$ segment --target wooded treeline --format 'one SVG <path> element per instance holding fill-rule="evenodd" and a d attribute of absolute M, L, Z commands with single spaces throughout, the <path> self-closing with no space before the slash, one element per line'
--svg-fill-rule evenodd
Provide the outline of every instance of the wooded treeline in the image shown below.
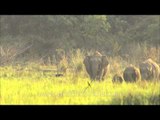
<path fill-rule="evenodd" d="M 15 50 L 26 47 L 32 45 L 25 53 L 20 56 L 31 58 L 34 57 L 38 58 L 48 54 L 54 54 L 55 49 L 62 49 L 65 51 L 69 51 L 75 49 L 80 49 L 88 51 L 93 50 L 97 50 L 111 56 L 118 55 L 123 55 L 127 54 L 131 56 L 140 55 L 144 54 L 146 50 L 154 47 L 157 51 L 160 45 L 160 16 L 156 15 L 0 15 L 0 38 L 1 56 L 8 48 L 12 48 L 10 55 Z"/>

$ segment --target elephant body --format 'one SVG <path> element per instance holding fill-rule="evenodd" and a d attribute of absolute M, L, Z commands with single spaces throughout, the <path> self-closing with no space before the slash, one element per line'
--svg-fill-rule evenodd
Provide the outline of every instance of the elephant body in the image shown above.
<path fill-rule="evenodd" d="M 122 83 L 124 80 L 122 75 L 120 74 L 115 74 L 113 77 L 112 82 L 115 83 Z"/>
<path fill-rule="evenodd" d="M 107 72 L 108 72 L 109 63 L 107 57 L 105 56 L 99 55 L 95 55 L 95 54 L 91 56 L 86 56 L 83 62 L 85 66 L 86 70 L 89 75 L 92 81 L 93 80 L 99 80 L 104 79 L 104 76 L 105 78 Z"/>
<path fill-rule="evenodd" d="M 129 66 L 125 69 L 123 73 L 123 77 L 126 82 L 135 82 L 141 79 L 141 75 L 139 69 L 132 65 Z"/>
<path fill-rule="evenodd" d="M 159 79 L 160 75 L 160 68 L 158 64 L 151 59 L 147 59 L 147 60 L 143 62 L 139 65 L 140 71 L 142 78 L 142 80 L 150 80 L 155 79 L 155 80 Z"/>

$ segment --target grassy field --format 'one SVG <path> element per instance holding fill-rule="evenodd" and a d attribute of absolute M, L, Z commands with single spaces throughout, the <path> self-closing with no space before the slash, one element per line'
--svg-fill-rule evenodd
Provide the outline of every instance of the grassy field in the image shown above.
<path fill-rule="evenodd" d="M 87 82 L 91 82 L 88 77 L 82 73 L 78 75 L 74 74 L 71 72 L 66 75 L 62 77 L 55 77 L 52 71 L 45 74 L 43 72 L 34 70 L 29 70 L 29 68 L 17 71 L 18 70 L 11 66 L 9 67 L 1 67 L 0 70 L 1 71 L 0 78 L 0 104 L 26 104 L 24 105 L 33 104 L 44 104 L 51 105 L 49 104 L 58 105 L 87 105 L 89 104 L 94 105 L 104 105 L 102 104 L 109 105 L 160 105 L 160 83 L 150 82 L 145 82 L 143 81 L 135 83 L 128 83 L 123 82 L 122 84 L 113 84 L 111 80 L 112 76 L 113 75 L 109 75 L 105 80 L 101 82 L 95 81 L 91 83 L 91 87 L 88 86 Z"/>

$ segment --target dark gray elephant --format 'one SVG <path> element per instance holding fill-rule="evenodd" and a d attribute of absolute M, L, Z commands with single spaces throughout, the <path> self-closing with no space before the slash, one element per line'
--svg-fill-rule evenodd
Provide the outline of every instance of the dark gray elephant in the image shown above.
<path fill-rule="evenodd" d="M 95 54 L 91 56 L 86 56 L 83 62 L 85 66 L 86 70 L 89 75 L 92 81 L 93 80 L 104 80 L 104 78 L 106 75 L 109 69 L 109 64 L 108 60 L 106 56 L 102 56 L 99 52 L 95 52 Z"/>
<path fill-rule="evenodd" d="M 140 70 L 136 67 L 132 65 L 131 65 L 127 67 L 126 67 L 123 73 L 123 77 L 126 82 L 135 82 L 142 79 L 141 78 Z"/>
<path fill-rule="evenodd" d="M 154 80 L 152 79 L 158 80 L 160 76 L 160 68 L 158 64 L 151 59 L 147 59 L 147 60 L 141 63 L 140 63 L 139 67 L 142 78 L 142 80 Z"/>

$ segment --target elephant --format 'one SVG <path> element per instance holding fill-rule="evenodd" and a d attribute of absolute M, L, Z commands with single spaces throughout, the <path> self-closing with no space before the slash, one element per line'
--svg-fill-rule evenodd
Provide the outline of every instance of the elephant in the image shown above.
<path fill-rule="evenodd" d="M 143 62 L 139 64 L 139 67 L 142 78 L 142 80 L 154 80 L 152 79 L 156 80 L 160 79 L 160 67 L 156 62 L 151 59 L 148 59 Z"/>
<path fill-rule="evenodd" d="M 123 77 L 126 83 L 127 82 L 135 82 L 139 80 L 141 80 L 141 76 L 139 68 L 136 67 L 131 64 L 130 66 L 126 67 L 123 73 Z"/>
<path fill-rule="evenodd" d="M 85 66 L 86 70 L 89 75 L 91 80 L 104 80 L 104 78 L 108 72 L 109 68 L 109 62 L 107 56 L 102 55 L 97 51 L 93 54 L 95 55 L 87 56 L 86 56 L 83 62 Z"/>
<path fill-rule="evenodd" d="M 115 74 L 112 79 L 112 82 L 115 83 L 123 83 L 124 80 L 122 75 L 120 74 Z"/>

